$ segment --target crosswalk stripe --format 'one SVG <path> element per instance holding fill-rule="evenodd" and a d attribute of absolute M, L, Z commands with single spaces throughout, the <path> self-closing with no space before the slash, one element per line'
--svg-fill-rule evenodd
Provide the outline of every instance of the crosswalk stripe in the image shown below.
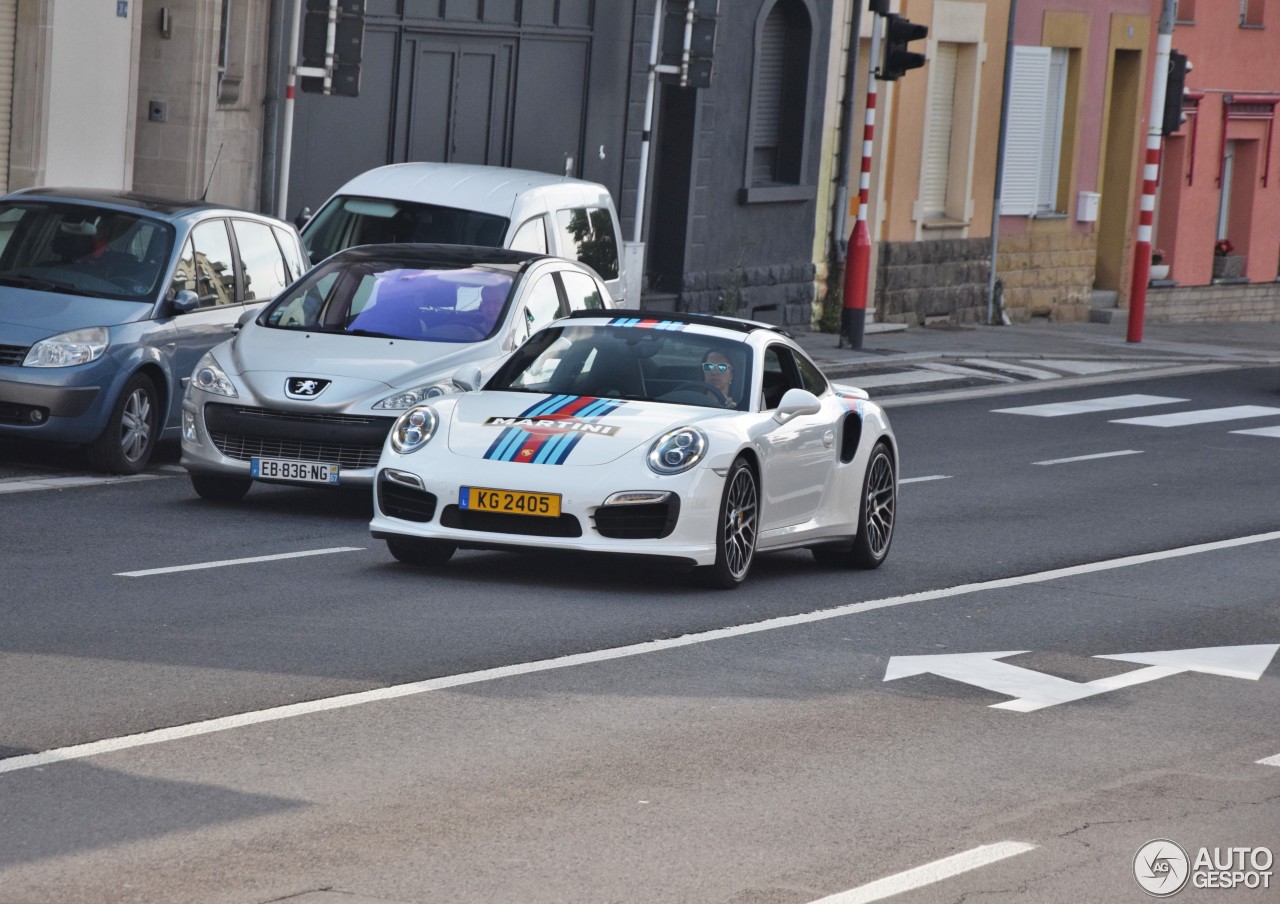
<path fill-rule="evenodd" d="M 1266 427 L 1242 430 L 1230 431 L 1234 434 L 1262 436 L 1267 437 L 1280 438 L 1280 426 Z"/>
<path fill-rule="evenodd" d="M 884 374 L 861 375 L 847 378 L 851 384 L 860 388 L 870 388 L 923 383 L 953 381 L 958 377 L 954 374 L 935 371 L 921 370 Z"/>
<path fill-rule="evenodd" d="M 965 359 L 963 363 L 977 367 L 1013 374 L 1039 380 L 1054 379 L 1061 377 L 1059 373 L 1038 368 L 1014 364 L 1007 362 L 983 359 Z"/>
<path fill-rule="evenodd" d="M 1177 403 L 1189 401 L 1188 399 L 1138 394 L 1125 395 L 1019 407 L 1015 408 L 995 409 L 993 413 L 1004 413 L 1043 417 L 1055 417 L 1082 414 Z"/>
<path fill-rule="evenodd" d="M 1110 422 L 1115 423 L 1165 428 L 1280 415 L 1280 408 L 1246 405 L 1171 413 L 1167 414 L 1115 420 Z"/>
<path fill-rule="evenodd" d="M 1073 374 L 1081 376 L 1157 367 L 1162 366 L 1168 366 L 1169 361 L 1148 361 L 1136 362 L 1036 359 L 1036 363 L 1046 367 L 1050 367 Z"/>

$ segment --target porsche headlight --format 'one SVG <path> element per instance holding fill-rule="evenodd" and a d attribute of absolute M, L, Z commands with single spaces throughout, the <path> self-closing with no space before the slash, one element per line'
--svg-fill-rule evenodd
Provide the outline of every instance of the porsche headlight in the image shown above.
<path fill-rule="evenodd" d="M 426 400 L 459 392 L 459 388 L 453 382 L 435 382 L 399 392 L 381 400 L 372 407 L 376 410 L 404 410 L 420 405 Z"/>
<path fill-rule="evenodd" d="M 192 386 L 209 393 L 230 397 L 238 397 L 238 393 L 233 382 L 221 367 L 211 353 L 206 353 L 200 360 L 195 368 L 191 382 Z"/>
<path fill-rule="evenodd" d="M 663 435 L 651 446 L 647 459 L 650 470 L 662 475 L 671 475 L 681 473 L 694 467 L 704 457 L 708 443 L 706 435 L 697 427 L 683 427 Z"/>
<path fill-rule="evenodd" d="M 30 348 L 23 362 L 24 367 L 65 367 L 89 363 L 102 356 L 109 344 L 109 333 L 106 327 L 93 327 L 66 332 L 37 342 Z"/>
<path fill-rule="evenodd" d="M 433 436 L 439 424 L 439 418 L 434 409 L 428 406 L 417 406 L 400 416 L 391 430 L 390 437 L 392 447 L 397 453 L 404 454 L 416 451 L 425 445 Z"/>

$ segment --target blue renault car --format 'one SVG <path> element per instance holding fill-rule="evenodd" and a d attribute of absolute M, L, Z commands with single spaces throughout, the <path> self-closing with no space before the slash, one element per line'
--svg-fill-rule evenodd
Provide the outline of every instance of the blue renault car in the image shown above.
<path fill-rule="evenodd" d="M 134 474 L 145 467 L 158 440 L 178 438 L 184 388 L 200 356 L 231 335 L 240 320 L 266 303 L 305 271 L 309 263 L 295 227 L 271 217 L 201 202 L 171 201 L 122 192 L 46 188 L 25 190 L 0 197 L 0 436 L 84 445 L 93 468 L 109 473 Z"/>

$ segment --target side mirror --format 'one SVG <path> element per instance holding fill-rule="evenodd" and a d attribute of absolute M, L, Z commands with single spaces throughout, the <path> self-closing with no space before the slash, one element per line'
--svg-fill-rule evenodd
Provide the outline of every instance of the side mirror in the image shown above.
<path fill-rule="evenodd" d="M 465 392 L 475 391 L 479 388 L 483 380 L 480 368 L 474 365 L 464 365 L 455 372 L 452 378 L 453 382 Z"/>
<path fill-rule="evenodd" d="M 304 206 L 300 211 L 293 221 L 296 228 L 301 229 L 311 218 L 313 214 L 310 208 Z"/>
<path fill-rule="evenodd" d="M 195 292 L 188 290 L 180 290 L 171 301 L 169 306 L 172 314 L 185 314 L 195 310 L 199 307 L 199 297 Z"/>
<path fill-rule="evenodd" d="M 821 410 L 821 401 L 813 394 L 804 389 L 792 388 L 784 394 L 777 409 L 774 413 L 774 419 L 780 424 L 784 423 L 797 416 L 815 414 Z"/>
<path fill-rule="evenodd" d="M 247 322 L 255 318 L 260 311 L 257 307 L 253 309 L 246 310 L 239 316 L 233 328 L 233 332 L 239 332 Z"/>

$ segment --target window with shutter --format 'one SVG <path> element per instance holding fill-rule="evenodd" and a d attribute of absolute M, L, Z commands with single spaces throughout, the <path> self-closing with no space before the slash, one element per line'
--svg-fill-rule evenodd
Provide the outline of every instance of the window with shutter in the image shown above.
<path fill-rule="evenodd" d="M 757 23 L 747 161 L 745 176 L 747 200 L 780 200 L 770 195 L 796 192 L 795 186 L 803 185 L 808 130 L 813 28 L 816 13 L 812 0 L 778 0 L 766 4 Z"/>
<path fill-rule="evenodd" d="M 783 18 L 776 9 L 765 22 L 761 38 L 756 70 L 755 121 L 752 158 L 752 184 L 767 184 L 779 181 L 777 169 L 786 58 L 787 34 Z"/>
<path fill-rule="evenodd" d="M 1046 117 L 1045 107 L 1052 49 L 1044 47 L 1015 46 L 1008 89 L 1009 105 L 1001 189 L 1001 214 L 1006 215 L 1030 215 L 1036 212 L 1041 182 L 1040 177 Z"/>
<path fill-rule="evenodd" d="M 1057 195 L 1063 134 L 1068 54 L 1067 49 L 1055 48 L 1051 50 L 1046 82 L 1044 135 L 1041 149 L 1040 174 L 1037 196 L 1037 211 L 1054 211 L 1062 209 L 1058 202 Z"/>
<path fill-rule="evenodd" d="M 958 45 L 950 42 L 938 42 L 934 56 L 929 60 L 930 74 L 927 103 L 927 135 L 923 151 L 921 209 L 924 218 L 939 217 L 947 215 L 947 205 L 955 100 L 955 91 L 958 55 Z"/>

